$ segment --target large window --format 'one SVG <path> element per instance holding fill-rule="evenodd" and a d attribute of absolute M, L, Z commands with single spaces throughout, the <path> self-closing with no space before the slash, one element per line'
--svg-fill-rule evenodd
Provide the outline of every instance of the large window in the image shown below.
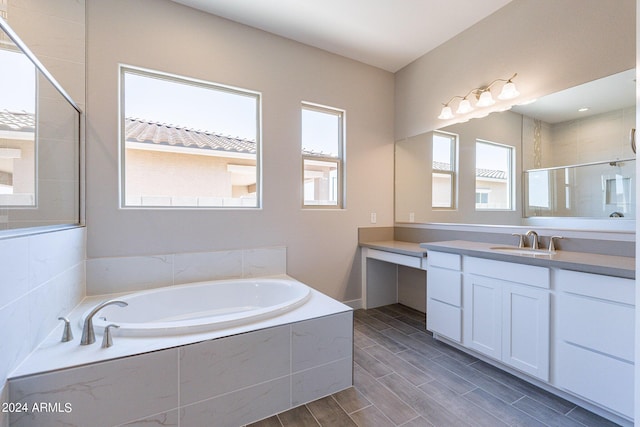
<path fill-rule="evenodd" d="M 343 207 L 344 141 L 344 111 L 312 104 L 302 103 L 302 109 L 301 122 L 302 126 L 301 145 L 303 164 L 303 207 Z"/>
<path fill-rule="evenodd" d="M 454 209 L 456 206 L 456 165 L 457 139 L 456 135 L 440 132 L 434 132 L 433 137 L 432 151 L 433 155 L 432 170 L 432 207 L 437 208 Z"/>
<path fill-rule="evenodd" d="M 513 205 L 513 147 L 479 140 L 476 143 L 476 210 L 513 210 Z"/>
<path fill-rule="evenodd" d="M 258 93 L 182 77 L 128 67 L 121 67 L 121 206 L 126 207 L 250 208 L 260 207 L 260 97 Z"/>

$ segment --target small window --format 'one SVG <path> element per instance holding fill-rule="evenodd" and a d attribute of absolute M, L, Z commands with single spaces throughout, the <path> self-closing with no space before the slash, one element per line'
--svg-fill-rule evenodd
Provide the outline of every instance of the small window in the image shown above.
<path fill-rule="evenodd" d="M 343 208 L 344 146 L 344 111 L 303 102 L 301 118 L 302 131 L 301 138 L 301 147 L 303 163 L 303 207 L 326 207 Z"/>
<path fill-rule="evenodd" d="M 512 201 L 513 197 L 513 147 L 479 140 L 476 143 L 476 210 L 513 210 L 513 205 Z"/>
<path fill-rule="evenodd" d="M 450 134 L 439 132 L 434 132 L 433 137 L 432 151 L 433 155 L 432 170 L 432 208 L 456 209 L 456 166 L 457 136 Z"/>
<path fill-rule="evenodd" d="M 486 188 L 480 188 L 476 189 L 476 206 L 485 206 L 485 208 L 488 204 L 490 189 Z"/>
<path fill-rule="evenodd" d="M 258 93 L 152 71 L 121 67 L 121 206 L 140 208 L 158 207 L 197 208 L 260 208 L 260 97 Z"/>
<path fill-rule="evenodd" d="M 527 173 L 528 185 L 528 207 L 538 209 L 548 210 L 551 208 L 550 185 L 550 175 L 548 170 L 541 170 L 539 171 L 530 171 Z"/>

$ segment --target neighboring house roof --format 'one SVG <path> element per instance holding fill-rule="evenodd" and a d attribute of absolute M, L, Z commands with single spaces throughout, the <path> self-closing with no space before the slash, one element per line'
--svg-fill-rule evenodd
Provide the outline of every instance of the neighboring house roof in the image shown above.
<path fill-rule="evenodd" d="M 27 132 L 35 132 L 35 114 L 22 111 L 20 112 L 10 111 L 6 110 L 0 110 L 0 131 Z"/>
<path fill-rule="evenodd" d="M 131 142 L 173 146 L 180 146 L 189 148 L 206 149 L 226 152 L 256 154 L 256 142 L 251 140 L 228 136 L 207 131 L 199 130 L 135 118 L 125 118 L 125 135 L 126 141 Z M 303 149 L 302 153 L 307 156 L 328 157 L 335 157 L 334 155 Z"/>
<path fill-rule="evenodd" d="M 501 180 L 505 180 L 507 179 L 507 175 L 505 171 L 497 170 L 486 169 L 482 169 L 478 168 L 477 170 L 476 168 L 476 177 L 485 178 L 497 179 Z"/>
<path fill-rule="evenodd" d="M 205 149 L 228 152 L 254 154 L 256 153 L 256 142 L 236 137 L 226 136 L 214 133 L 145 120 L 130 118 L 125 118 L 125 133 L 126 141 L 131 142 L 146 143 L 159 145 L 178 146 L 190 148 Z"/>
<path fill-rule="evenodd" d="M 488 178 L 492 179 L 505 180 L 507 179 L 507 175 L 505 171 L 497 170 L 476 168 L 476 177 L 481 178 Z M 433 161 L 432 168 L 436 171 L 450 171 L 450 164 L 443 162 Z"/>

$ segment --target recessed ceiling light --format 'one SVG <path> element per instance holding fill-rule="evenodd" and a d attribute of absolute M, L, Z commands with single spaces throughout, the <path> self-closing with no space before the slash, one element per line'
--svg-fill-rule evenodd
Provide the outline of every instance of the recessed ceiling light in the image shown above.
<path fill-rule="evenodd" d="M 589 110 L 589 108 L 587 107 L 581 107 L 583 108 L 579 108 L 578 111 L 579 112 L 584 112 Z"/>

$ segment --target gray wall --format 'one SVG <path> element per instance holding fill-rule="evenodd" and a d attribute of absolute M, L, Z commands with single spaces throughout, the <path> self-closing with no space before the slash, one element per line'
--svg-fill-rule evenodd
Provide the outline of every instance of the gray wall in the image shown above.
<path fill-rule="evenodd" d="M 436 119 L 443 103 L 455 95 L 465 95 L 468 90 L 489 83 L 497 78 L 507 78 L 517 71 L 517 86 L 523 100 L 534 98 L 608 75 L 633 68 L 635 64 L 635 0 L 515 0 L 454 38 L 423 56 L 396 73 L 395 112 L 395 140 L 414 136 L 447 125 L 447 121 Z"/>
<path fill-rule="evenodd" d="M 391 225 L 393 221 L 393 103 L 394 79 L 391 73 L 164 0 L 110 1 L 88 0 L 87 5 L 88 96 L 87 109 L 87 192 L 88 258 L 209 251 L 283 245 L 288 248 L 288 272 L 294 277 L 339 300 L 357 299 L 360 295 L 358 262 L 354 262 L 357 246 L 357 227 L 369 224 L 371 212 L 377 212 L 377 225 Z M 250 211 L 188 210 L 119 210 L 118 203 L 118 62 L 259 91 L 263 93 L 263 209 Z M 346 110 L 346 210 L 301 210 L 300 101 L 314 102 Z"/>

